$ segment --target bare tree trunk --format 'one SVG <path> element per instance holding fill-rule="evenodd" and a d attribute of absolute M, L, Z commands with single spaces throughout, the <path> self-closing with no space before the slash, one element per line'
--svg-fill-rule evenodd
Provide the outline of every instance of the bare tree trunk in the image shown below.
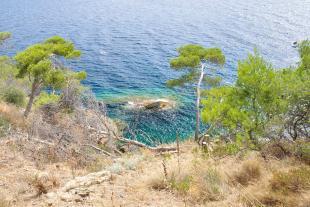
<path fill-rule="evenodd" d="M 203 63 L 201 66 L 200 78 L 199 78 L 196 91 L 197 95 L 196 104 L 196 122 L 195 137 L 195 141 L 199 141 L 199 137 L 200 123 L 200 89 L 201 85 L 204 75 L 204 67 L 205 67 Z"/>
<path fill-rule="evenodd" d="M 32 85 L 31 93 L 29 99 L 27 106 L 24 113 L 24 117 L 26 117 L 27 118 L 31 110 L 34 100 L 36 91 L 38 87 L 38 85 L 34 82 Z"/>

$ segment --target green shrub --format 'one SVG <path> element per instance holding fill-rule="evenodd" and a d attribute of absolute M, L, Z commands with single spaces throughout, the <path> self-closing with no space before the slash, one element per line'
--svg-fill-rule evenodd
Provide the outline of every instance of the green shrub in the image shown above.
<path fill-rule="evenodd" d="M 307 164 L 310 165 L 310 142 L 302 142 L 298 144 L 297 145 L 295 151 L 295 153 L 294 153 L 297 158 Z"/>
<path fill-rule="evenodd" d="M 204 182 L 200 183 L 200 190 L 205 193 L 204 194 L 203 196 L 204 200 L 219 200 L 222 195 L 221 188 L 222 183 L 221 179 L 217 170 L 213 169 L 208 169 L 205 176 L 204 177 Z"/>
<path fill-rule="evenodd" d="M 192 177 L 187 175 L 188 176 L 186 176 L 179 180 L 174 177 L 172 177 L 169 181 L 170 184 L 172 189 L 176 190 L 179 193 L 183 195 L 185 195 L 189 190 L 191 185 Z"/>
<path fill-rule="evenodd" d="M 306 140 L 299 140 L 295 142 L 292 142 L 284 140 L 276 140 L 265 144 L 262 148 L 261 153 L 263 157 L 269 156 L 274 157 L 278 159 L 283 159 L 289 157 L 294 157 L 310 166 L 310 142 Z"/>
<path fill-rule="evenodd" d="M 0 43 L 5 40 L 11 37 L 11 33 L 7 32 L 0 32 Z"/>
<path fill-rule="evenodd" d="M 213 155 L 216 156 L 222 157 L 223 156 L 229 155 L 233 155 L 237 154 L 240 150 L 240 148 L 238 144 L 234 143 L 231 143 L 227 144 L 218 144 L 213 150 Z"/>
<path fill-rule="evenodd" d="M 4 92 L 3 98 L 5 102 L 13 104 L 17 106 L 22 106 L 26 103 L 25 102 L 26 97 L 24 92 L 16 88 L 12 87 L 11 88 L 7 88 Z"/>
<path fill-rule="evenodd" d="M 297 169 L 293 169 L 288 172 L 275 172 L 270 182 L 271 189 L 274 191 L 284 193 L 282 194 L 287 194 L 291 192 L 297 193 L 303 191 L 301 190 L 306 190 L 310 189 L 310 168 L 308 167 L 302 167 Z"/>
<path fill-rule="evenodd" d="M 45 92 L 41 92 L 36 101 L 35 100 L 35 105 L 36 107 L 40 107 L 44 105 L 54 103 L 58 103 L 60 99 L 60 96 L 55 94 L 49 94 Z"/>

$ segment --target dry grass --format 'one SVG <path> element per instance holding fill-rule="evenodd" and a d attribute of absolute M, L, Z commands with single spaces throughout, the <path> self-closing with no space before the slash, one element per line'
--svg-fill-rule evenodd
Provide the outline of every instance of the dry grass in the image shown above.
<path fill-rule="evenodd" d="M 310 165 L 310 142 L 304 141 L 300 141 L 296 143 L 295 151 L 294 154 L 297 159 L 303 162 L 308 165 Z"/>
<path fill-rule="evenodd" d="M 152 189 L 160 191 L 163 190 L 168 190 L 169 188 L 167 181 L 166 182 L 165 178 L 158 176 L 151 178 L 148 180 L 148 184 Z"/>
<path fill-rule="evenodd" d="M 289 159 L 279 160 L 270 160 L 265 168 L 262 169 L 262 175 L 259 181 L 243 189 L 250 191 L 249 192 L 256 198 L 255 202 L 251 202 L 245 201 L 246 206 L 257 206 L 251 203 L 256 203 L 261 204 L 258 206 L 279 207 L 290 207 L 294 206 L 303 207 L 308 207 L 310 203 L 310 170 L 308 166 L 304 166 L 302 163 L 298 162 L 293 158 Z"/>
<path fill-rule="evenodd" d="M 86 171 L 90 173 L 97 172 L 112 164 L 112 160 L 98 157 L 99 158 L 97 158 L 92 162 L 88 165 L 86 167 Z"/>
<path fill-rule="evenodd" d="M 292 157 L 303 162 L 308 165 L 310 164 L 310 143 L 308 139 L 301 139 L 294 142 L 292 142 L 285 140 L 281 140 L 273 141 L 269 143 L 265 144 L 261 151 L 262 156 L 266 159 L 271 158 L 269 157 L 274 158 L 282 160 L 282 159 Z"/>
<path fill-rule="evenodd" d="M 224 188 L 225 184 L 220 174 L 217 169 L 209 166 L 203 161 L 205 160 L 199 158 L 197 159 L 191 156 L 189 157 L 181 158 L 180 169 L 178 165 L 177 159 L 173 158 L 165 161 L 161 163 L 160 167 L 147 177 L 147 185 L 152 189 L 160 191 L 165 191 L 172 192 L 185 201 L 189 202 L 193 204 L 201 204 L 205 203 L 209 201 L 218 201 L 224 198 Z"/>
<path fill-rule="evenodd" d="M 8 104 L 6 103 L 0 102 L 0 114 L 7 120 L 12 124 L 17 127 L 22 128 L 26 128 L 27 124 L 23 116 L 23 114 L 20 110 L 20 109 L 13 105 Z"/>
<path fill-rule="evenodd" d="M 10 202 L 6 200 L 3 196 L 0 196 L 0 207 L 10 207 Z"/>
<path fill-rule="evenodd" d="M 261 169 L 260 164 L 258 161 L 254 160 L 251 160 L 244 162 L 240 170 L 233 175 L 235 181 L 245 186 L 249 184 L 252 181 L 258 180 L 261 176 Z"/>
<path fill-rule="evenodd" d="M 303 190 L 307 190 L 310 189 L 310 168 L 308 167 L 302 167 L 297 169 L 293 169 L 288 172 L 275 172 L 270 182 L 271 189 L 276 192 L 280 192 L 284 194 L 287 194 L 291 192 L 294 193 L 299 193 L 303 191 Z"/>
<path fill-rule="evenodd" d="M 194 185 L 192 187 L 190 192 L 190 196 L 194 201 L 198 201 L 198 203 L 204 203 L 210 201 L 218 201 L 223 199 L 224 197 L 224 190 L 225 184 L 223 178 L 222 178 L 217 170 L 213 168 L 209 168 L 201 171 L 197 171 L 197 174 L 193 177 L 193 181 Z"/>
<path fill-rule="evenodd" d="M 53 175 L 50 175 L 46 173 L 42 174 L 37 174 L 29 178 L 28 177 L 29 184 L 33 187 L 36 192 L 37 197 L 38 196 L 48 193 L 51 189 L 59 187 L 59 179 Z"/>
<path fill-rule="evenodd" d="M 167 206 L 176 207 L 180 206 L 197 207 L 237 206 L 256 207 L 260 206 L 283 207 L 289 207 L 293 206 L 304 207 L 309 207 L 309 199 L 309 168 L 292 156 L 282 159 L 270 158 L 264 161 L 260 153 L 248 151 L 242 159 L 235 155 L 228 155 L 220 159 L 207 157 L 195 143 L 186 142 L 181 144 L 181 150 L 180 157 L 176 154 L 158 156 L 147 150 L 129 153 L 115 159 L 96 154 L 97 160 L 87 160 L 88 165 L 84 165 L 78 154 L 86 153 L 90 154 L 95 153 L 89 147 L 71 154 L 68 158 L 72 161 L 72 165 L 67 161 L 49 164 L 44 161 L 41 170 L 48 173 L 30 177 L 23 193 L 5 197 L 8 201 L 16 197 L 21 198 L 30 194 L 42 195 L 56 190 L 59 183 L 65 183 L 72 178 L 70 169 L 75 168 L 77 173 L 86 174 L 103 169 L 113 172 L 113 181 L 105 182 L 88 189 L 91 193 L 89 198 L 75 206 L 84 206 L 100 204 L 104 206 L 110 206 L 112 196 L 115 206 L 136 206 L 138 202 L 140 206 Z M 1 180 L 7 180 L 6 185 L 25 172 L 23 168 L 18 172 L 20 161 L 9 169 L 9 165 L 2 165 L 9 170 L 0 169 Z M 46 201 L 44 196 L 30 198 L 24 206 L 31 206 L 33 202 L 38 206 L 44 206 Z M 28 165 L 26 170 L 33 175 L 38 172 L 33 165 Z M 20 187 L 15 183 L 10 186 L 10 192 L 18 192 Z M 54 150 L 40 156 L 50 155 L 50 160 L 54 160 Z M 64 201 L 54 205 L 62 207 L 70 205 Z M 2 155 L 13 153 L 8 148 Z M 50 172 L 55 172 L 57 176 L 51 176 Z M 14 156 L 10 155 L 5 160 L 9 160 Z M 234 173 L 233 169 L 240 169 Z M 236 185 L 236 181 L 243 185 Z M 79 150 L 76 144 L 74 149 Z M 22 160 L 26 159 L 21 154 Z M 14 162 L 18 160 L 14 157 Z M 14 171 L 13 175 L 9 171 Z"/>

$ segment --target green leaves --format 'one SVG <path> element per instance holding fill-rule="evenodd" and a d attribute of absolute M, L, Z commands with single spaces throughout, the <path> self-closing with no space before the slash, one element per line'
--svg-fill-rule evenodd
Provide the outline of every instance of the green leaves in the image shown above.
<path fill-rule="evenodd" d="M 49 79 L 51 75 L 49 71 L 54 70 L 53 63 L 51 57 L 56 56 L 61 56 L 67 58 L 79 57 L 80 53 L 78 50 L 75 50 L 73 43 L 66 41 L 62 38 L 58 36 L 54 36 L 54 37 L 47 39 L 45 42 L 36 44 L 27 48 L 27 49 L 17 54 L 15 57 L 19 71 L 18 77 L 22 77 L 27 76 L 42 80 Z"/>
<path fill-rule="evenodd" d="M 216 64 L 223 66 L 225 63 L 225 57 L 221 50 L 218 48 L 210 48 L 206 50 L 203 59 L 204 60 L 211 63 Z"/>
<path fill-rule="evenodd" d="M 36 79 L 44 79 L 45 77 L 46 76 L 50 74 L 48 73 L 51 68 L 52 64 L 50 60 L 46 59 L 44 59 L 40 61 L 36 64 L 33 64 L 29 65 L 28 70 L 31 75 Z"/>
<path fill-rule="evenodd" d="M 299 42 L 298 49 L 300 55 L 300 58 L 304 58 L 302 57 L 310 55 L 310 40 L 306 40 L 302 41 L 300 44 Z"/>
<path fill-rule="evenodd" d="M 195 83 L 193 82 L 197 81 L 199 74 L 197 71 L 189 71 L 191 72 L 187 73 L 176 79 L 169 80 L 167 81 L 167 85 L 170 89 L 171 88 L 178 86 L 183 86 L 188 83 Z"/>
<path fill-rule="evenodd" d="M 179 55 L 170 61 L 170 65 L 172 69 L 179 70 L 186 70 L 187 73 L 183 74 L 181 77 L 167 81 L 167 86 L 171 88 L 179 86 L 183 87 L 187 84 L 195 84 L 197 97 L 196 102 L 196 119 L 195 140 L 197 141 L 199 140 L 200 112 L 200 90 L 203 83 L 214 86 L 219 84 L 220 78 L 214 77 L 212 76 L 204 79 L 205 73 L 205 69 L 211 64 L 215 64 L 219 66 L 223 66 L 225 62 L 225 57 L 222 52 L 219 48 L 204 48 L 203 46 L 190 44 L 181 47 L 177 49 Z"/>
<path fill-rule="evenodd" d="M 202 120 L 207 123 L 211 123 L 216 126 L 224 127 L 230 131 L 236 130 L 240 125 L 249 121 L 247 117 L 247 112 L 241 109 L 242 101 L 236 98 L 236 91 L 234 87 L 227 86 L 223 86 L 218 88 L 213 88 L 209 90 L 205 90 L 202 94 L 205 98 L 202 102 L 204 107 L 202 111 Z"/>
<path fill-rule="evenodd" d="M 170 66 L 173 68 L 178 69 L 182 69 L 186 67 L 189 68 L 194 68 L 199 66 L 200 64 L 200 58 L 197 56 L 182 56 L 175 58 L 170 61 Z"/>
<path fill-rule="evenodd" d="M 262 136 L 267 132 L 267 128 L 271 126 L 272 130 L 279 128 L 281 131 L 286 125 L 285 121 L 292 113 L 300 117 L 292 117 L 292 122 L 298 120 L 298 124 L 308 116 L 309 117 L 310 96 L 308 91 L 310 76 L 309 71 L 307 66 L 304 62 L 304 58 L 310 54 L 310 43 L 302 43 L 299 50 L 302 61 L 297 69 L 292 68 L 286 69 L 275 69 L 256 52 L 248 56 L 248 58 L 238 63 L 238 77 L 235 85 L 216 88 L 204 91 L 202 94 L 205 98 L 202 102 L 204 107 L 202 111 L 202 117 L 204 122 L 214 125 L 221 131 L 229 132 L 231 135 L 235 134 L 236 136 L 241 134 L 245 137 L 249 137 L 253 140 L 260 136 Z M 275 120 L 283 120 L 276 126 L 273 124 Z"/>
<path fill-rule="evenodd" d="M 281 110 L 279 106 L 281 91 L 279 80 L 276 76 L 276 72 L 269 63 L 263 60 L 263 58 L 256 53 L 253 55 L 249 55 L 247 59 L 238 63 L 238 77 L 236 85 L 238 89 L 240 98 L 244 99 L 246 104 L 244 107 L 252 109 L 252 112 L 256 114 L 254 119 L 258 122 L 260 122 L 264 119 L 268 119 L 274 113 Z"/>
<path fill-rule="evenodd" d="M 80 80 L 80 81 L 86 79 L 87 77 L 87 73 L 84 71 L 79 71 L 81 72 L 76 72 L 75 75 L 75 79 Z"/>
<path fill-rule="evenodd" d="M 222 52 L 219 48 L 205 48 L 199 45 L 194 45 L 190 44 L 179 48 L 177 50 L 179 54 L 178 57 L 175 58 L 170 61 L 170 66 L 173 68 L 179 69 L 184 68 L 192 68 L 199 67 L 202 62 L 207 62 L 215 64 L 223 65 L 225 62 L 225 57 Z"/>
<path fill-rule="evenodd" d="M 11 37 L 11 33 L 7 32 L 0 32 L 0 44 L 7 39 Z"/>
<path fill-rule="evenodd" d="M 178 56 L 170 60 L 170 65 L 172 69 L 179 70 L 187 70 L 187 74 L 185 74 L 178 78 L 171 80 L 167 81 L 167 86 L 172 87 L 183 86 L 187 84 L 192 84 L 198 81 L 200 71 L 200 67 L 204 66 L 208 64 L 216 64 L 222 66 L 225 62 L 225 57 L 222 52 L 219 48 L 204 48 L 203 46 L 190 44 L 181 47 L 177 49 L 178 53 Z M 219 78 L 214 78 L 208 77 L 210 78 L 205 78 L 205 83 L 212 85 L 218 85 Z"/>
<path fill-rule="evenodd" d="M 209 86 L 213 87 L 217 87 L 221 85 L 220 84 L 222 80 L 222 78 L 217 76 L 215 77 L 205 76 L 203 80 L 204 82 L 205 83 Z"/>
<path fill-rule="evenodd" d="M 299 70 L 304 70 L 310 72 L 310 40 L 304 40 L 306 41 L 302 41 L 299 45 L 299 52 L 301 60 Z"/>
<path fill-rule="evenodd" d="M 35 92 L 40 91 L 45 87 L 51 87 L 54 95 L 55 90 L 58 90 L 69 84 L 69 79 L 76 79 L 79 81 L 86 78 L 86 73 L 84 72 L 77 73 L 69 72 L 63 68 L 64 67 L 60 64 L 60 58 L 62 57 L 67 59 L 79 57 L 81 53 L 79 50 L 76 50 L 73 43 L 65 40 L 58 36 L 54 36 L 41 43 L 36 44 L 27 48 L 23 51 L 18 53 L 14 58 L 18 69 L 17 77 L 21 78 L 28 77 L 32 82 L 32 87 L 30 96 L 29 101 L 24 114 L 27 117 L 32 107 L 33 101 L 38 94 Z"/>
<path fill-rule="evenodd" d="M 46 85 L 47 85 L 53 88 L 54 89 L 60 89 L 64 86 L 65 82 L 65 76 L 64 71 L 57 69 L 59 70 L 53 70 L 49 72 L 49 75 L 48 73 L 45 80 L 44 80 Z"/>
<path fill-rule="evenodd" d="M 235 86 L 222 87 L 209 90 L 202 94 L 208 98 L 202 102 L 204 106 L 203 113 L 202 111 L 203 121 L 210 123 L 216 123 L 217 125 L 226 129 L 231 133 L 239 133 L 250 134 L 253 130 L 257 134 L 269 118 L 269 114 L 275 112 L 276 106 L 276 100 L 278 96 L 278 91 L 275 79 L 275 73 L 272 67 L 266 62 L 256 53 L 253 55 L 249 55 L 247 59 L 238 63 L 238 78 Z"/>
<path fill-rule="evenodd" d="M 47 39 L 44 43 L 46 44 L 61 45 L 68 43 L 61 37 L 59 36 L 54 36 L 52 37 Z"/>

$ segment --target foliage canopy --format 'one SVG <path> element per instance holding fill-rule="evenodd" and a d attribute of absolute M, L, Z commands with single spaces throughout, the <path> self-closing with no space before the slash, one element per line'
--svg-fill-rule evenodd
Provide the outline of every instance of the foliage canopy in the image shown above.
<path fill-rule="evenodd" d="M 202 95 L 206 98 L 202 101 L 203 105 L 202 116 L 204 122 L 212 124 L 214 128 L 223 133 L 232 135 L 235 137 L 241 136 L 256 140 L 258 137 L 267 135 L 269 130 L 276 130 L 281 137 L 286 129 L 294 140 L 299 136 L 308 136 L 310 103 L 309 88 L 310 82 L 310 60 L 310 44 L 307 40 L 300 43 L 299 50 L 301 60 L 297 68 L 278 69 L 274 69 L 271 64 L 267 62 L 256 52 L 253 54 L 248 55 L 247 59 L 238 62 L 238 77 L 235 85 L 231 86 L 223 86 L 204 91 Z"/>
<path fill-rule="evenodd" d="M 81 51 L 76 50 L 73 43 L 65 40 L 58 36 L 54 36 L 41 43 L 39 43 L 29 47 L 23 51 L 18 53 L 14 58 L 17 64 L 18 72 L 17 77 L 21 78 L 28 77 L 32 84 L 32 88 L 27 107 L 25 111 L 25 116 L 27 116 L 31 109 L 35 97 L 40 94 L 41 90 L 45 87 L 50 87 L 54 90 L 63 87 L 65 80 L 65 73 L 62 69 L 63 67 L 60 62 L 60 58 L 70 59 L 78 57 L 81 55 Z"/>
<path fill-rule="evenodd" d="M 0 44 L 7 39 L 11 37 L 11 33 L 7 32 L 0 32 Z"/>

